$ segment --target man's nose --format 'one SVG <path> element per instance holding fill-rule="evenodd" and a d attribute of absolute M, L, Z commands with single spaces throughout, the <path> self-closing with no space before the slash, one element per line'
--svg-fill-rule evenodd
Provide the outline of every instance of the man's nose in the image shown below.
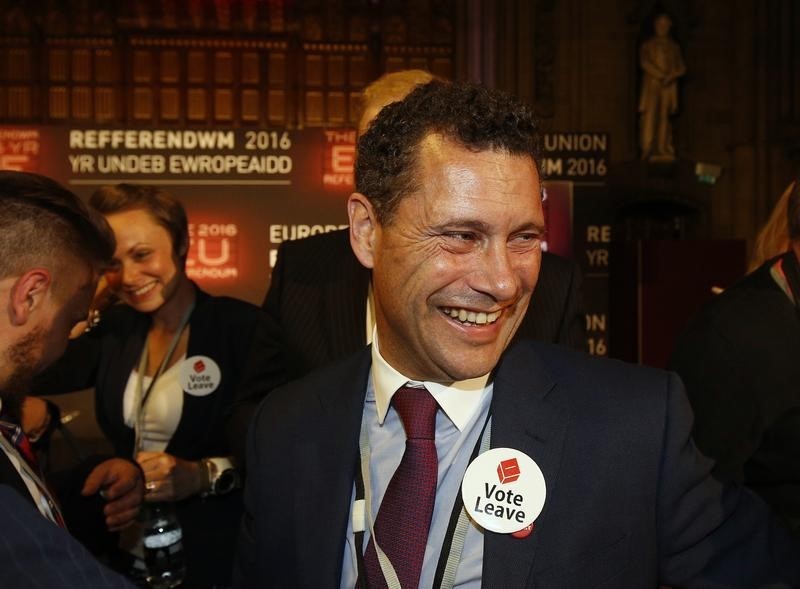
<path fill-rule="evenodd" d="M 484 250 L 480 260 L 481 267 L 472 286 L 476 290 L 485 293 L 496 301 L 500 302 L 513 300 L 518 296 L 520 287 L 520 278 L 516 272 L 512 253 L 504 242 L 490 245 Z"/>

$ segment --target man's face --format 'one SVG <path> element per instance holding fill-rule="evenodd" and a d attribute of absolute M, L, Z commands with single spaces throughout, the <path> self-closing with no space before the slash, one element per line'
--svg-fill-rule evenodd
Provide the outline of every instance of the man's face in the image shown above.
<path fill-rule="evenodd" d="M 72 328 L 79 322 L 85 320 L 96 286 L 96 274 L 86 266 L 82 266 L 69 273 L 63 272 L 63 284 L 56 285 L 52 283 L 36 312 L 32 313 L 24 331 L 17 340 L 5 351 L 6 360 L 14 368 L 4 387 L 4 392 L 13 395 L 29 394 L 32 379 L 60 357 L 65 351 Z"/>
<path fill-rule="evenodd" d="M 420 190 L 404 197 L 391 220 L 385 225 L 376 224 L 373 247 L 373 282 L 378 339 L 382 355 L 392 366 L 410 378 L 445 382 L 481 376 L 491 371 L 522 320 L 537 280 L 541 257 L 540 239 L 544 229 L 539 177 L 532 159 L 494 151 L 472 152 L 438 135 L 430 135 L 420 143 L 417 176 Z"/>

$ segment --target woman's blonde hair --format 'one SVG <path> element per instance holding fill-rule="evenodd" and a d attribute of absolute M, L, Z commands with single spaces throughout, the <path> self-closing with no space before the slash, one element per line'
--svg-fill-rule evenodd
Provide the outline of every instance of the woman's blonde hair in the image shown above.
<path fill-rule="evenodd" d="M 789 212 L 789 205 L 790 197 L 796 188 L 800 191 L 800 185 L 794 180 L 786 189 L 776 203 L 767 221 L 758 233 L 747 269 L 748 273 L 754 271 L 766 261 L 788 250 L 790 246 Z"/>

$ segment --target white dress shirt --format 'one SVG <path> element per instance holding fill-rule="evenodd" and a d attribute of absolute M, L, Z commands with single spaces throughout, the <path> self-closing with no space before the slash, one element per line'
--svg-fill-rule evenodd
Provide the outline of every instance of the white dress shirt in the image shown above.
<path fill-rule="evenodd" d="M 374 524 L 383 495 L 404 453 L 406 437 L 400 417 L 391 405 L 391 397 L 403 384 L 424 385 L 436 400 L 440 408 L 436 420 L 436 444 L 438 460 L 438 479 L 435 504 L 420 580 L 420 587 L 431 587 L 433 582 L 454 503 L 460 491 L 462 478 L 488 416 L 492 395 L 492 384 L 487 375 L 474 379 L 451 383 L 422 382 L 410 380 L 391 367 L 380 354 L 377 335 L 373 333 L 372 368 L 366 396 L 362 419 L 367 428 L 370 452 L 369 457 L 371 488 L 371 517 Z M 480 528 L 470 522 L 455 583 L 459 589 L 479 589 L 481 580 L 483 545 L 483 534 Z M 345 546 L 341 587 L 351 589 L 358 578 L 356 549 L 363 554 L 369 540 L 369 524 L 357 521 L 357 526 L 365 528 L 364 545 L 356 548 L 353 517 L 354 489 Z"/>

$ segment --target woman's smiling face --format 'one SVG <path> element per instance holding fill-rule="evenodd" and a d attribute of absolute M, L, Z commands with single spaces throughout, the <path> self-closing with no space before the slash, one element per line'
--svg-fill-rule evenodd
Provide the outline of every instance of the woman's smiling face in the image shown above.
<path fill-rule="evenodd" d="M 106 218 L 114 232 L 117 243 L 113 267 L 106 273 L 106 279 L 113 292 L 125 303 L 140 312 L 151 313 L 157 310 L 173 296 L 183 274 L 182 265 L 174 249 L 169 232 L 145 209 L 134 209 L 106 215 Z"/>

